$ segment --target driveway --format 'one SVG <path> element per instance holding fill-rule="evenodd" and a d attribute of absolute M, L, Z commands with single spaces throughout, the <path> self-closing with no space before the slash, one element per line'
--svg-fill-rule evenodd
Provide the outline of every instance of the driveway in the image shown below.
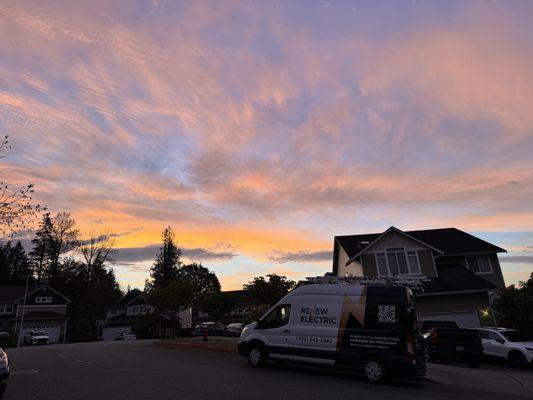
<path fill-rule="evenodd" d="M 459 385 L 445 383 L 449 373 L 448 369 L 465 372 L 458 368 L 438 365 L 432 375 L 439 375 L 442 381 L 396 382 L 390 385 L 378 386 L 365 383 L 359 375 L 314 368 L 293 366 L 279 367 L 271 366 L 264 369 L 254 369 L 248 366 L 245 359 L 235 353 L 217 352 L 203 349 L 182 347 L 166 348 L 154 345 L 152 341 L 133 341 L 129 342 L 105 342 L 48 346 L 7 350 L 12 364 L 12 373 L 5 399 L 46 400 L 67 399 L 71 400 L 106 399 L 223 399 L 318 399 L 349 398 L 385 400 L 396 399 L 468 399 L 479 397 L 485 400 L 501 399 L 503 392 L 506 399 L 531 399 L 527 390 L 513 394 L 482 384 Z"/>

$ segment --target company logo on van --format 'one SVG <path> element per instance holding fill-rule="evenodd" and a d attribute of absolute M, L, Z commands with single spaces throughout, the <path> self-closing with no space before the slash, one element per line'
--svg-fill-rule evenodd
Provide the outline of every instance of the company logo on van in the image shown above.
<path fill-rule="evenodd" d="M 319 307 L 300 307 L 300 322 L 305 323 L 325 325 L 337 325 L 337 317 L 329 314 L 329 308 Z"/>

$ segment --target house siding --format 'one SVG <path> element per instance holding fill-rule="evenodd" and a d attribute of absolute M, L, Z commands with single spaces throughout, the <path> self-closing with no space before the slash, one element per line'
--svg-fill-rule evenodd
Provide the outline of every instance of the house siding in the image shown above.
<path fill-rule="evenodd" d="M 420 264 L 421 274 L 428 277 L 436 277 L 436 270 L 433 257 L 432 250 L 428 249 L 423 250 L 418 250 L 418 257 Z"/>
<path fill-rule="evenodd" d="M 363 268 L 360 262 L 355 261 L 346 266 L 346 263 L 350 260 L 347 254 L 343 248 L 339 246 L 338 252 L 338 256 L 337 275 L 340 276 L 350 275 L 353 276 L 363 276 Z"/>
<path fill-rule="evenodd" d="M 394 231 L 390 231 L 388 234 L 383 237 L 377 242 L 366 249 L 365 252 L 384 252 L 387 248 L 394 247 L 403 247 L 407 248 L 411 250 L 423 250 L 428 248 L 415 240 L 409 238 Z"/>
<path fill-rule="evenodd" d="M 364 269 L 364 276 L 371 277 L 377 276 L 378 275 L 377 270 L 377 268 L 375 256 L 373 253 L 367 253 L 369 254 L 364 254 L 361 256 Z"/>
<path fill-rule="evenodd" d="M 493 273 L 480 275 L 483 278 L 487 280 L 499 288 L 504 289 L 505 287 L 505 282 L 497 254 L 489 254 L 490 262 L 492 267 Z"/>
<path fill-rule="evenodd" d="M 416 301 L 417 312 L 420 314 L 451 313 L 465 311 L 476 311 L 480 322 L 481 326 L 494 326 L 494 321 L 491 315 L 487 316 L 483 316 L 481 311 L 490 308 L 487 292 L 481 292 L 479 293 L 469 293 L 459 294 L 461 293 L 418 297 Z"/>

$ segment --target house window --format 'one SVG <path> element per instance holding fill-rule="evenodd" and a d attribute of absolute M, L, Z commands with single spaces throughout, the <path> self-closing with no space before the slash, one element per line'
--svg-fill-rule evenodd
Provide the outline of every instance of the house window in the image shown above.
<path fill-rule="evenodd" d="M 52 297 L 36 297 L 35 300 L 36 303 L 51 303 L 52 301 Z"/>
<path fill-rule="evenodd" d="M 379 276 L 398 275 L 416 275 L 420 274 L 420 265 L 416 251 L 406 251 L 401 246 L 396 248 L 388 248 L 385 253 L 376 253 L 376 261 L 378 273 Z"/>
<path fill-rule="evenodd" d="M 13 311 L 13 305 L 11 304 L 0 304 L 0 314 L 7 313 L 12 313 Z"/>
<path fill-rule="evenodd" d="M 482 256 L 470 256 L 466 257 L 467 265 L 469 269 L 473 272 L 478 274 L 491 273 L 493 272 L 491 263 L 488 255 L 484 255 Z"/>

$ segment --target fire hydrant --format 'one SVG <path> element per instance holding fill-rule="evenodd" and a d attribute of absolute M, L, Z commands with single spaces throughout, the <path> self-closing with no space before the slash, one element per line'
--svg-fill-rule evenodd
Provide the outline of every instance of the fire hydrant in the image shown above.
<path fill-rule="evenodd" d="M 208 328 L 206 327 L 204 327 L 203 332 L 203 342 L 207 343 L 206 342 L 208 341 Z"/>

